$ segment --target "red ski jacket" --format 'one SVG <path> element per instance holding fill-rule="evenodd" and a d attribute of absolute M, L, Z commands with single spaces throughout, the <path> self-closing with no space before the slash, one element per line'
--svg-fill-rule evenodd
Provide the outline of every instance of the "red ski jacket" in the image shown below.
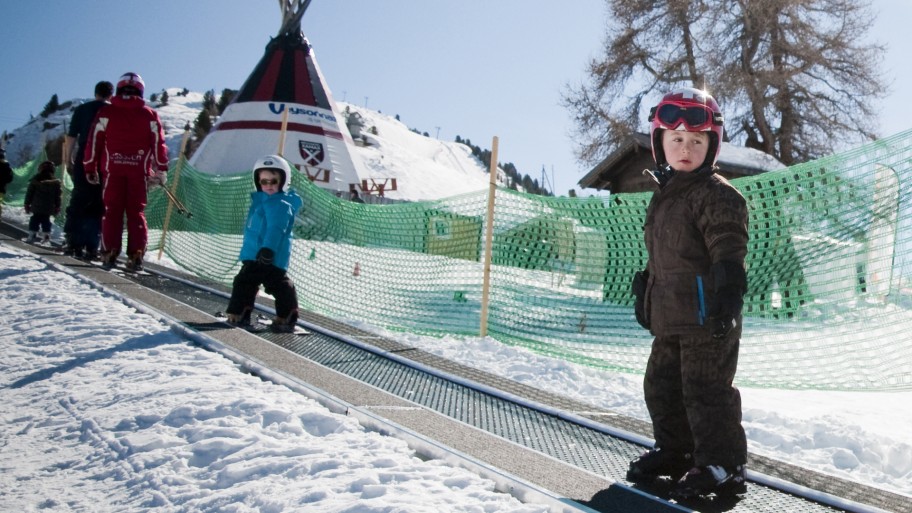
<path fill-rule="evenodd" d="M 125 173 L 140 172 L 147 177 L 156 171 L 168 171 L 168 151 L 165 143 L 163 126 L 157 113 L 151 108 L 147 106 L 141 97 L 131 96 L 115 96 L 109 105 L 103 106 L 98 112 L 90 130 L 84 156 L 84 168 L 86 174 L 99 173 Z"/>

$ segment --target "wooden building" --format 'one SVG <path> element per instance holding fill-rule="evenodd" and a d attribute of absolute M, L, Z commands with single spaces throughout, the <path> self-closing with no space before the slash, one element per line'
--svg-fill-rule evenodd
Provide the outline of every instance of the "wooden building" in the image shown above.
<path fill-rule="evenodd" d="M 586 174 L 578 183 L 582 189 L 593 189 L 615 193 L 643 192 L 654 190 L 654 182 L 651 177 L 644 175 L 643 170 L 655 168 L 649 135 L 638 133 L 631 136 L 618 148 Z M 760 174 L 771 170 L 780 169 L 786 167 L 774 158 L 755 149 L 739 147 L 723 142 L 717 165 L 722 176 L 731 179 Z"/>

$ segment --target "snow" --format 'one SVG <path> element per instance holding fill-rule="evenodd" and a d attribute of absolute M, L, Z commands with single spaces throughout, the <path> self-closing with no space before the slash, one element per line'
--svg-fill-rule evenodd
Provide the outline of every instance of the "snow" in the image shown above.
<path fill-rule="evenodd" d="M 362 132 L 368 144 L 354 148 L 355 157 L 362 159 L 374 179 L 397 178 L 397 190 L 385 194 L 394 199 L 407 199 L 412 201 L 433 200 L 488 189 L 489 177 L 483 163 L 471 155 L 471 149 L 464 144 L 442 141 L 413 132 L 404 124 L 392 117 L 355 105 L 340 102 L 340 108 L 360 115 L 365 126 Z M 490 147 L 490 142 L 485 142 L 481 147 Z M 377 135 L 372 134 L 371 128 L 376 128 Z"/>
<path fill-rule="evenodd" d="M 386 511 L 545 512 L 543 505 L 524 505 L 509 495 L 494 491 L 494 483 L 464 470 L 421 459 L 402 441 L 365 430 L 352 418 L 336 414 L 288 388 L 264 381 L 244 372 L 226 358 L 185 341 L 157 319 L 137 311 L 83 279 L 14 248 L 0 245 L 0 348 L 4 357 L 0 363 L 0 511 L 83 511 L 106 512 L 146 509 L 154 511 L 252 511 L 275 512 L 309 511 L 382 512 Z"/>
<path fill-rule="evenodd" d="M 88 280 L 8 245 L 0 245 L 0 352 L 5 356 L 0 363 L 0 462 L 0 511 L 117 511 L 143 509 L 158 511 L 428 511 L 545 511 L 544 505 L 524 504 L 494 489 L 494 483 L 465 470 L 419 458 L 404 442 L 366 430 L 352 418 L 336 414 L 294 391 L 247 374 L 227 359 L 181 338 L 155 317 L 138 311 Z M 752 452 L 866 484 L 912 496 L 912 441 L 909 434 L 912 409 L 897 406 L 911 404 L 912 392 L 863 393 L 742 389 L 744 422 Z M 647 419 L 639 376 L 616 374 L 549 358 L 487 338 L 459 337 L 428 338 L 360 326 L 425 350 L 521 382 L 637 418 Z"/>

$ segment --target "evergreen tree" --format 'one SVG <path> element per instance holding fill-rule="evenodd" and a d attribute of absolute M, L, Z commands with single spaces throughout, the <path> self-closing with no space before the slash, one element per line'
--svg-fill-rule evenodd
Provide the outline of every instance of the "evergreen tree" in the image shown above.
<path fill-rule="evenodd" d="M 215 94 L 214 90 L 209 90 L 204 93 L 203 98 L 202 106 L 203 110 L 207 112 L 211 116 L 219 115 L 216 106 Z"/>
<path fill-rule="evenodd" d="M 529 193 L 535 193 L 535 185 L 533 181 L 530 176 L 527 174 L 523 176 L 522 182 L 522 186 L 525 191 Z"/>
<path fill-rule="evenodd" d="M 193 135 L 197 143 L 201 143 L 212 129 L 213 124 L 210 116 L 207 110 L 203 109 L 194 121 L 193 128 Z"/>
<path fill-rule="evenodd" d="M 58 96 L 55 92 L 51 98 L 44 108 L 40 113 L 41 117 L 46 117 L 52 113 L 57 111 L 60 107 Z"/>
<path fill-rule="evenodd" d="M 232 102 L 238 91 L 226 88 L 222 92 L 217 105 L 217 112 L 219 116 L 224 112 L 228 105 Z"/>
<path fill-rule="evenodd" d="M 160 105 L 163 106 L 168 105 L 169 96 L 166 90 L 163 90 L 160 97 Z"/>

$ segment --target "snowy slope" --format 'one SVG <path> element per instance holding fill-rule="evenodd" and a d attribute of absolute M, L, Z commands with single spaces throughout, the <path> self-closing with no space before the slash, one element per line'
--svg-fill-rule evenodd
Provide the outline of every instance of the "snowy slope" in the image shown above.
<path fill-rule="evenodd" d="M 392 185 L 387 185 L 385 195 L 391 199 L 414 201 L 439 199 L 488 188 L 488 178 L 486 167 L 471 154 L 471 149 L 462 144 L 441 141 L 412 132 L 407 126 L 394 118 L 362 107 L 339 102 L 340 109 L 358 113 L 364 120 L 366 145 L 353 147 L 353 158 L 361 158 L 371 173 L 367 180 L 380 184 L 396 179 L 397 191 L 389 190 Z M 7 146 L 8 158 L 15 167 L 36 157 L 46 142 L 62 136 L 75 108 L 90 99 L 72 99 L 69 106 L 44 118 L 38 116 L 15 131 Z M 202 107 L 204 93 L 192 92 L 181 96 L 182 88 L 168 88 L 169 102 L 163 106 L 158 102 L 148 102 L 159 114 L 165 129 L 169 154 L 172 159 L 178 155 L 186 124 L 192 126 Z M 368 131 L 372 127 L 376 127 L 376 135 Z M 259 156 L 252 156 L 251 163 Z"/>
<path fill-rule="evenodd" d="M 489 180 L 487 172 L 483 164 L 473 156 L 468 146 L 452 142 L 445 142 L 413 132 L 406 125 L 392 117 L 351 104 L 340 103 L 340 108 L 360 115 L 365 125 L 363 135 L 367 142 L 366 146 L 356 146 L 355 157 L 360 157 L 372 174 L 370 178 L 378 182 L 385 178 L 397 178 L 397 190 L 386 193 L 388 197 L 396 199 L 419 200 L 437 199 L 475 191 L 487 189 Z M 376 136 L 372 132 L 371 128 L 376 128 Z"/>

